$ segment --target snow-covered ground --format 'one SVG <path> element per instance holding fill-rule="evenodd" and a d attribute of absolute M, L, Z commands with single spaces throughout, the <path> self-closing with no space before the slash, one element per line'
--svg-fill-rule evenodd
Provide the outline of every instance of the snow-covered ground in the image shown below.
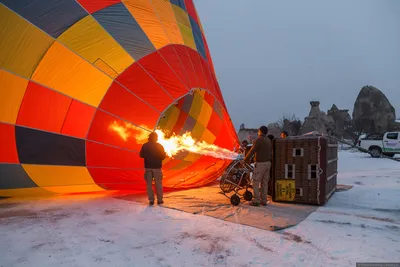
<path fill-rule="evenodd" d="M 212 266 L 355 266 L 355 262 L 400 262 L 400 163 L 385 159 L 372 159 L 369 155 L 347 151 L 341 151 L 339 157 L 339 184 L 354 185 L 351 190 L 335 193 L 327 205 L 320 208 L 297 226 L 278 232 L 272 232 L 226 222 L 199 214 L 195 215 L 156 206 L 151 207 L 141 204 L 103 196 L 80 196 L 57 198 L 50 200 L 30 200 L 14 206 L 15 201 L 1 201 L 0 216 L 0 266 L 69 266 Z"/>

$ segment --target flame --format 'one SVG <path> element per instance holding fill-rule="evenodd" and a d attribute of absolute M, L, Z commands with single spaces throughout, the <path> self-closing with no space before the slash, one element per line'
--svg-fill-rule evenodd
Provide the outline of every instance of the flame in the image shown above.
<path fill-rule="evenodd" d="M 210 157 L 225 159 L 238 159 L 239 154 L 224 148 L 222 148 L 204 141 L 200 142 L 192 138 L 190 132 L 180 135 L 173 134 L 168 138 L 163 130 L 158 129 L 154 131 L 158 134 L 158 141 L 164 148 L 168 156 L 172 158 L 179 153 L 185 151 L 201 155 L 212 156 Z M 146 142 L 150 131 L 144 129 L 148 128 L 142 125 L 139 127 L 133 125 L 126 122 L 121 124 L 115 121 L 109 125 L 109 130 L 117 133 L 126 143 L 130 137 L 134 137 L 137 144 L 142 144 Z"/>

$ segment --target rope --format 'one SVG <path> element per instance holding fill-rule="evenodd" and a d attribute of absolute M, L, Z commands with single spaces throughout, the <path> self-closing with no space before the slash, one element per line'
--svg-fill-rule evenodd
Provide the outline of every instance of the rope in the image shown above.
<path fill-rule="evenodd" d="M 318 139 L 318 147 L 317 164 L 317 170 L 318 168 L 317 177 L 317 202 L 319 206 L 320 204 L 320 176 L 323 172 L 323 169 L 319 166 L 321 166 L 320 161 L 320 155 L 322 147 L 321 148 L 320 140 L 321 136 L 319 136 Z"/>

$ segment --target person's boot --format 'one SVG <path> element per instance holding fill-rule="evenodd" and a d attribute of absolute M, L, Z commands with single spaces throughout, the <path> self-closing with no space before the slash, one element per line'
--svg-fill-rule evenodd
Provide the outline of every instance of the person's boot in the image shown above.
<path fill-rule="evenodd" d="M 154 205 L 154 201 L 150 200 L 149 203 L 149 205 Z"/>
<path fill-rule="evenodd" d="M 157 203 L 158 204 L 160 205 L 164 203 L 164 201 L 162 200 L 158 200 Z"/>

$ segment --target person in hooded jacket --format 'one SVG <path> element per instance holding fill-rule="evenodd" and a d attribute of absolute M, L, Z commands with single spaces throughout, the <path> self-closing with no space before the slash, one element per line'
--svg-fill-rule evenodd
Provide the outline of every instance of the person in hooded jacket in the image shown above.
<path fill-rule="evenodd" d="M 144 158 L 144 162 L 145 172 L 144 176 L 146 183 L 146 189 L 150 206 L 154 204 L 154 192 L 152 186 L 153 178 L 155 183 L 157 198 L 157 204 L 163 204 L 163 191 L 162 180 L 163 176 L 162 169 L 162 162 L 166 157 L 166 153 L 163 146 L 158 142 L 158 136 L 156 132 L 153 132 L 149 134 L 148 142 L 143 145 L 140 151 L 140 157 Z"/>

